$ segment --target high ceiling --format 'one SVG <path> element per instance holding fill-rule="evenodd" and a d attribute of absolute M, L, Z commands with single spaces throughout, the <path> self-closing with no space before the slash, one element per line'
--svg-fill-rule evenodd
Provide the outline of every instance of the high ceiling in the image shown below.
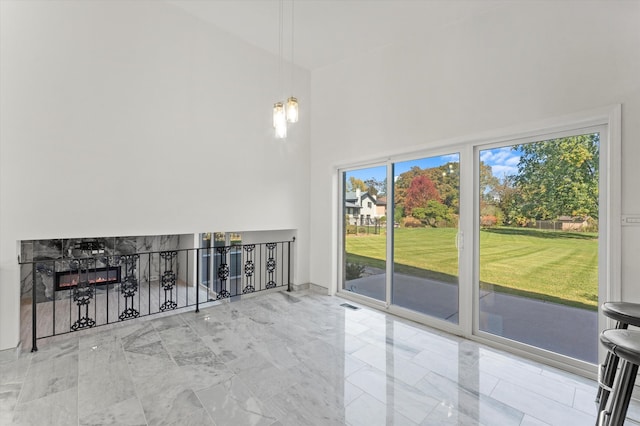
<path fill-rule="evenodd" d="M 294 18 L 294 63 L 310 70 L 320 68 L 359 54 L 377 49 L 385 45 L 416 36 L 435 35 L 443 27 L 506 4 L 506 1 L 474 0 L 297 0 L 293 2 Z M 166 1 L 203 20 L 213 24 L 221 29 L 254 45 L 277 55 L 279 51 L 279 0 L 167 0 Z M 283 0 L 283 53 L 285 60 L 289 60 L 291 53 L 291 20 L 292 0 Z"/>

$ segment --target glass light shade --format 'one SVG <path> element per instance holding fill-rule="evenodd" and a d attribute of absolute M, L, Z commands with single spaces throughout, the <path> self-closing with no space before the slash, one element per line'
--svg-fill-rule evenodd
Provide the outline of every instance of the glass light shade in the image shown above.
<path fill-rule="evenodd" d="M 273 126 L 274 124 L 276 138 L 280 138 L 282 139 L 286 138 L 287 132 L 287 125 L 285 109 L 283 102 L 277 102 L 274 104 L 273 115 Z"/>
<path fill-rule="evenodd" d="M 288 122 L 295 123 L 298 121 L 299 111 L 298 102 L 296 98 L 292 96 L 288 98 L 286 108 L 286 117 Z"/>
<path fill-rule="evenodd" d="M 285 139 L 287 136 L 287 127 L 286 120 L 284 120 L 276 125 L 275 130 L 275 134 L 276 138 L 281 139 Z"/>
<path fill-rule="evenodd" d="M 286 117 L 284 105 L 282 102 L 277 102 L 274 104 L 273 111 L 273 126 L 274 128 L 278 128 L 279 124 L 282 123 L 286 125 Z"/>

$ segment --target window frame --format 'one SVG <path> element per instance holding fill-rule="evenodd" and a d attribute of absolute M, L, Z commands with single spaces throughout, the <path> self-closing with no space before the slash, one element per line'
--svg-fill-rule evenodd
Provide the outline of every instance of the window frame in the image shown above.
<path fill-rule="evenodd" d="M 474 183 L 479 175 L 479 150 L 526 140 L 536 141 L 549 139 L 548 135 L 574 134 L 582 129 L 600 128 L 601 139 L 600 154 L 600 237 L 603 241 L 599 246 L 599 281 L 605 284 L 600 286 L 599 301 L 621 300 L 621 126 L 622 106 L 618 104 L 583 112 L 550 118 L 486 132 L 437 141 L 413 150 L 397 150 L 382 158 L 333 165 L 338 178 L 338 187 L 334 194 L 339 201 L 334 223 L 338 224 L 335 235 L 338 261 L 330 293 L 399 315 L 473 340 L 588 377 L 596 377 L 595 365 L 544 351 L 531 351 L 529 347 L 507 344 L 487 337 L 477 331 L 477 316 L 478 308 L 475 303 L 478 286 L 478 238 L 474 235 L 479 226 L 479 212 L 475 202 L 478 192 Z M 383 165 L 387 165 L 387 182 L 393 182 L 393 163 L 428 156 L 440 155 L 448 151 L 460 152 L 460 246 L 459 299 L 460 309 L 459 326 L 453 327 L 440 321 L 390 306 L 386 303 L 379 303 L 342 290 L 344 279 L 343 263 L 344 249 L 344 191 L 342 174 L 347 171 Z M 390 290 L 393 262 L 393 237 L 394 221 L 387 220 L 387 294 Z M 387 215 L 393 215 L 393 184 L 387 188 Z M 605 318 L 599 309 L 598 314 L 599 330 L 612 326 L 611 321 Z M 600 347 L 599 358 L 603 360 L 604 352 Z M 407 146 L 417 146 L 408 142 Z M 472 168 L 463 165 L 473 164 Z"/>

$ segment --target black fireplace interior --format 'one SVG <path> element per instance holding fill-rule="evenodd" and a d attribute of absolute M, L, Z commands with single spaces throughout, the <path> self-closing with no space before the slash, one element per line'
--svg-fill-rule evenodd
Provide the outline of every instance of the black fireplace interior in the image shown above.
<path fill-rule="evenodd" d="M 100 285 L 119 283 L 121 278 L 121 271 L 119 266 L 111 267 L 93 268 L 88 270 L 80 270 L 56 272 L 55 277 L 55 289 L 56 291 L 69 289 L 77 286 L 78 283 L 87 281 L 91 284 Z"/>

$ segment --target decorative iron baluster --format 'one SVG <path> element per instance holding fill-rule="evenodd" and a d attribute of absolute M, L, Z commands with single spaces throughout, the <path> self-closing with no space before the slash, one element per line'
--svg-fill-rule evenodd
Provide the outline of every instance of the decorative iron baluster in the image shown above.
<path fill-rule="evenodd" d="M 267 289 L 275 288 L 277 285 L 275 279 L 276 279 L 277 253 L 277 243 L 266 243 L 265 245 L 268 251 L 267 254 L 266 268 L 267 276 L 268 281 L 265 287 Z"/>
<path fill-rule="evenodd" d="M 160 257 L 164 260 L 164 271 L 161 278 L 161 285 L 164 290 L 164 303 L 160 306 L 160 310 L 163 311 L 172 310 L 177 308 L 177 304 L 173 299 L 173 291 L 176 284 L 176 275 L 173 270 L 174 265 L 174 261 L 177 256 L 177 251 L 166 251 L 160 253 Z"/>
<path fill-rule="evenodd" d="M 94 289 L 88 281 L 83 281 L 78 283 L 76 287 L 73 290 L 73 299 L 78 308 L 78 319 L 71 326 L 71 331 L 75 331 L 86 328 L 90 328 L 96 325 L 95 320 L 89 317 L 89 306 L 94 296 Z M 82 316 L 82 309 L 83 305 L 85 309 L 84 316 Z"/>
<path fill-rule="evenodd" d="M 255 291 L 254 281 L 255 263 L 255 245 L 244 245 L 245 257 L 244 271 L 245 279 L 246 284 L 242 292 L 244 294 L 251 293 Z"/>
<path fill-rule="evenodd" d="M 89 317 L 89 306 L 95 295 L 95 289 L 89 281 L 89 270 L 92 266 L 95 267 L 95 259 L 90 258 L 84 259 L 73 259 L 69 261 L 69 269 L 78 272 L 78 283 L 74 288 L 72 292 L 72 297 L 78 308 L 78 319 L 70 327 L 71 331 L 75 331 L 86 328 L 91 328 L 96 324 L 95 320 Z M 81 280 L 83 273 L 86 275 L 86 280 Z M 82 316 L 82 308 L 84 305 L 84 316 Z"/>
<path fill-rule="evenodd" d="M 227 288 L 226 284 L 229 277 L 230 272 L 226 257 L 227 253 L 230 251 L 230 247 L 217 247 L 216 250 L 219 255 L 220 259 L 220 263 L 217 269 L 217 276 L 220 283 L 220 289 L 217 293 L 216 299 L 229 298 L 231 295 Z"/>
<path fill-rule="evenodd" d="M 136 275 L 136 267 L 139 257 L 138 253 L 133 255 L 121 255 L 118 263 L 124 267 L 124 278 L 121 279 L 120 292 L 125 300 L 125 308 L 118 317 L 120 321 L 139 317 L 139 311 L 134 308 L 134 297 L 138 290 L 138 281 Z"/>

